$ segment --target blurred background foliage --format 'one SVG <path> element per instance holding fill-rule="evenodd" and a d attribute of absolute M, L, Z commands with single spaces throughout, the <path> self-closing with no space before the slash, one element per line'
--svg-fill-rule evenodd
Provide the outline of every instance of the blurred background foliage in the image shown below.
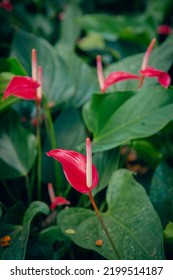
<path fill-rule="evenodd" d="M 14 9 L 10 12 L 0 7 L 0 16 L 1 20 L 0 31 L 1 36 L 0 53 L 0 57 L 7 56 L 10 52 L 10 48 L 15 30 L 21 29 L 35 35 L 46 39 L 54 46 L 58 45 L 62 46 L 64 44 L 69 48 L 73 48 L 78 53 L 90 64 L 94 63 L 95 55 L 98 51 L 102 54 L 105 63 L 109 63 L 125 56 L 145 50 L 152 37 L 157 37 L 157 26 L 164 23 L 172 25 L 173 0 L 167 0 L 164 1 L 144 0 L 139 1 L 135 0 L 95 0 L 91 1 L 85 0 L 34 0 L 36 1 L 26 0 L 25 1 L 17 0 L 11 1 Z"/>

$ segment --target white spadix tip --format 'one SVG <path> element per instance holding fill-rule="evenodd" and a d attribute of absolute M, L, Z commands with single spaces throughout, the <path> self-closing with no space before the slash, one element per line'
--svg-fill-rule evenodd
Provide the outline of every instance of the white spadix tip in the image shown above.
<path fill-rule="evenodd" d="M 89 189 L 92 185 L 92 152 L 90 138 L 86 138 L 86 184 Z"/>

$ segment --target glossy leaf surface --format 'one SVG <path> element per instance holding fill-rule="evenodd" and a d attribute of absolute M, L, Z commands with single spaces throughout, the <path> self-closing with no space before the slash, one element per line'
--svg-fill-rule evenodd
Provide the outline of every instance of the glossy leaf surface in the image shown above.
<path fill-rule="evenodd" d="M 9 246 L 5 248 L 6 249 L 0 247 L 0 259 L 7 260 L 21 260 L 25 259 L 26 249 L 30 231 L 31 223 L 33 221 L 34 217 L 40 213 L 47 215 L 49 212 L 49 208 L 45 203 L 37 201 L 34 201 L 27 210 L 24 217 L 22 226 L 16 226 L 4 223 L 0 223 L 1 229 L 1 235 L 3 236 L 7 235 L 11 236 L 11 241 Z"/>
<path fill-rule="evenodd" d="M 12 110 L 8 110 L 8 111 L 1 113 L 0 132 L 0 179 L 10 179 L 19 177 L 27 175 L 35 160 L 37 152 L 36 151 L 36 140 L 35 135 L 30 132 L 26 129 L 21 126 L 19 119 L 16 113 Z"/>
<path fill-rule="evenodd" d="M 108 206 L 107 212 L 101 214 L 109 232 L 113 240 L 124 259 L 164 259 L 162 229 L 159 219 L 145 191 L 141 185 L 135 181 L 132 175 L 129 171 L 121 169 L 114 173 L 111 179 L 106 198 Z M 108 259 L 116 259 L 115 254 L 110 245 L 98 221 L 94 211 L 81 208 L 70 208 L 62 211 L 58 217 L 58 221 L 63 232 L 65 234 L 75 243 L 80 246 L 87 249 L 96 251 Z M 95 243 L 97 239 L 103 239 L 103 247 L 97 247 Z"/>

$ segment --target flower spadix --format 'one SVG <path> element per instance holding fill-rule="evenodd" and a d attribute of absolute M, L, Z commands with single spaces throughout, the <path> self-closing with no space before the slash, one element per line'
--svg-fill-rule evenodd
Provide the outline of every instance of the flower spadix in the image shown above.
<path fill-rule="evenodd" d="M 61 163 L 63 168 L 64 173 L 66 177 L 66 178 L 73 188 L 82 193 L 88 193 L 97 186 L 98 182 L 98 173 L 96 168 L 92 162 L 91 153 L 91 146 L 89 138 L 87 138 L 86 143 L 87 156 L 75 151 L 62 149 L 55 149 L 48 152 L 47 155 L 53 157 L 53 158 Z"/>

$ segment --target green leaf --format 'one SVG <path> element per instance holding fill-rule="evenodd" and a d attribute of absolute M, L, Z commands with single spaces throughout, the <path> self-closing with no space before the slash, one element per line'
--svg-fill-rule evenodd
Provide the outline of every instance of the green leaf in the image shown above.
<path fill-rule="evenodd" d="M 26 129 L 21 126 L 19 121 L 18 116 L 14 111 L 10 110 L 1 113 L 0 132 L 0 179 L 10 179 L 19 177 L 27 175 L 35 160 L 36 156 L 36 139 L 34 135 Z"/>
<path fill-rule="evenodd" d="M 43 230 L 39 233 L 39 238 L 44 241 L 45 241 L 52 245 L 56 242 L 54 241 L 68 241 L 69 239 L 68 237 L 63 234 L 59 226 L 58 225 L 55 225 L 51 226 Z"/>
<path fill-rule="evenodd" d="M 129 171 L 121 169 L 115 172 L 112 177 L 108 189 L 106 199 L 108 205 L 108 209 L 106 213 L 101 213 L 104 221 L 114 243 L 123 257 L 123 259 L 134 259 L 138 260 L 143 259 L 164 259 L 163 248 L 163 243 L 162 228 L 157 215 L 143 187 L 135 181 L 132 175 Z M 78 245 L 89 250 L 93 250 L 96 251 L 108 259 L 117 259 L 114 252 L 111 247 L 97 219 L 96 215 L 93 211 L 81 208 L 69 208 L 60 212 L 58 216 L 58 221 L 63 232 L 65 234 L 74 242 Z M 97 247 L 95 243 L 97 239 L 103 239 L 103 247 Z"/>
<path fill-rule="evenodd" d="M 38 63 L 42 66 L 43 70 L 43 88 L 47 96 L 48 101 L 55 102 L 55 104 L 60 104 L 64 102 L 69 102 L 76 107 L 80 106 L 89 99 L 92 94 L 93 90 L 97 90 L 98 87 L 97 84 L 96 76 L 92 69 L 81 59 L 73 52 L 66 48 L 60 49 L 59 52 L 55 49 L 45 40 L 28 33 L 21 31 L 15 32 L 13 43 L 12 50 L 12 55 L 17 57 L 21 62 L 25 69 L 26 69 L 27 73 L 31 73 L 31 52 L 32 48 L 36 48 L 38 55 Z"/>
<path fill-rule="evenodd" d="M 24 204 L 23 206 L 22 202 L 16 202 L 12 207 L 5 212 L 3 218 L 3 222 L 6 223 L 16 225 L 18 225 L 22 223 L 23 217 L 25 211 Z"/>
<path fill-rule="evenodd" d="M 85 127 L 82 121 L 79 110 L 73 107 L 69 107 L 61 112 L 59 116 L 55 119 L 54 126 L 56 136 L 57 140 L 58 146 L 59 147 L 66 149 L 76 150 L 77 146 L 82 142 L 85 140 L 86 136 Z M 69 137 L 70 134 L 70 139 Z"/>
<path fill-rule="evenodd" d="M 164 239 L 166 239 L 166 241 L 171 242 L 173 245 L 173 222 L 169 222 L 166 227 L 164 231 Z"/>
<path fill-rule="evenodd" d="M 131 146 L 132 147 L 134 148 L 138 155 L 138 157 L 140 157 L 152 168 L 156 168 L 158 164 L 159 164 L 163 157 L 162 153 L 158 150 L 148 141 L 141 139 L 143 140 L 138 139 L 140 140 L 136 140 L 132 141 Z"/>
<path fill-rule="evenodd" d="M 158 213 L 162 223 L 163 227 L 165 227 L 169 221 L 173 221 L 173 205 L 172 201 L 173 193 L 173 169 L 169 167 L 166 163 L 162 162 L 158 167 L 155 172 L 152 181 L 149 195 L 152 202 L 155 208 Z"/>
<path fill-rule="evenodd" d="M 49 209 L 48 205 L 42 202 L 38 201 L 35 201 L 31 203 L 25 214 L 23 221 L 23 225 L 24 225 L 28 227 L 30 227 L 31 222 L 34 217 L 38 214 L 41 213 L 47 215 L 49 214 Z"/>
<path fill-rule="evenodd" d="M 13 57 L 8 57 L 10 58 L 0 58 L 0 72 L 7 72 L 11 73 L 15 75 L 19 75 L 24 76 L 26 75 L 26 72 L 20 63 L 17 59 Z"/>
<path fill-rule="evenodd" d="M 0 247 L 0 259 L 7 260 L 21 260 L 25 259 L 26 248 L 30 231 L 31 223 L 35 216 L 39 214 L 40 213 L 47 215 L 49 212 L 49 208 L 45 203 L 37 201 L 36 201 L 32 203 L 26 212 L 26 213 L 24 217 L 23 224 L 22 226 L 16 226 L 8 224 L 2 223 L 0 223 L 1 232 L 1 236 L 9 235 L 11 238 L 10 244 L 7 248 Z"/>
<path fill-rule="evenodd" d="M 70 250 L 72 249 L 70 247 L 71 241 L 67 236 L 63 234 L 59 226 L 57 225 L 53 225 L 55 226 L 50 226 L 50 227 L 45 229 L 40 232 L 39 236 L 40 240 L 41 240 L 47 243 L 52 246 L 56 243 L 58 242 L 57 246 L 56 255 L 56 259 L 62 259 L 66 253 Z"/>
<path fill-rule="evenodd" d="M 83 117 L 86 125 L 90 132 L 91 132 L 95 135 L 97 135 L 102 128 L 104 123 L 108 120 L 117 109 L 129 98 L 134 95 L 134 93 L 129 91 L 130 92 L 113 92 L 110 94 L 94 94 L 92 97 L 91 101 L 88 102 L 84 105 L 83 110 Z"/>
<path fill-rule="evenodd" d="M 76 42 L 80 34 L 80 27 L 77 23 L 77 18 L 82 15 L 82 12 L 77 5 L 73 4 L 68 4 L 70 5 L 67 5 L 63 16 L 63 20 L 61 21 L 60 38 L 57 45 L 63 47 L 63 46 L 67 46 L 69 49 L 73 50 L 75 47 Z"/>
<path fill-rule="evenodd" d="M 150 136 L 154 134 L 160 130 L 169 123 L 173 117 L 173 99 L 172 90 L 166 90 L 159 86 L 150 88 L 150 92 L 143 89 L 134 96 L 127 100 L 119 109 L 114 111 L 109 117 L 110 118 L 101 119 L 103 115 L 103 111 L 100 110 L 101 114 L 97 117 L 101 118 L 100 129 L 94 129 L 93 151 L 101 151 L 111 149 L 128 142 L 133 139 L 144 138 Z"/>
<path fill-rule="evenodd" d="M 93 33 L 89 34 L 90 35 L 83 37 L 85 38 L 81 38 L 78 42 L 78 46 L 84 51 L 90 51 L 95 49 L 98 50 L 104 50 L 106 46 L 106 45 L 101 35 L 96 33 Z"/>
<path fill-rule="evenodd" d="M 97 186 L 97 188 L 93 189 L 93 195 L 97 194 L 99 192 L 105 188 L 108 184 L 113 173 L 117 168 L 118 164 L 119 157 L 119 153 L 118 149 L 113 149 L 108 151 L 97 153 L 96 152 L 93 156 L 93 161 L 95 165 L 97 168 L 99 175 L 99 182 Z"/>

